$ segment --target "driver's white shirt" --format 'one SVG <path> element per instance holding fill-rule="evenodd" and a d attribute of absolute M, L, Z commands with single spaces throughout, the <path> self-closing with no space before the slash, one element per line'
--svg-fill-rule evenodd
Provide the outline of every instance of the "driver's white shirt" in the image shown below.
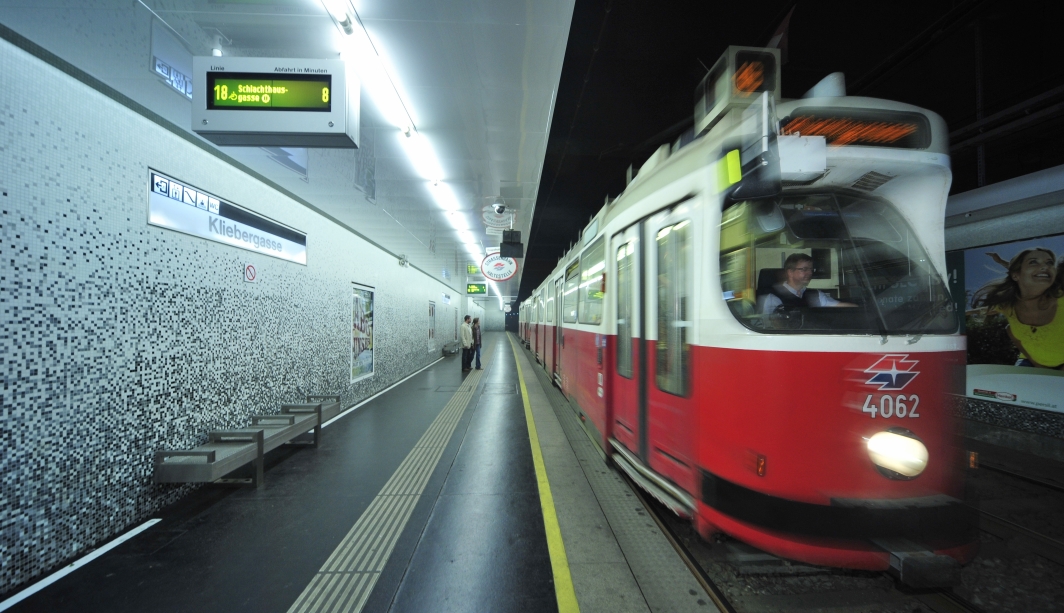
<path fill-rule="evenodd" d="M 783 302 L 775 295 L 770 293 L 763 296 L 760 313 L 765 315 L 773 313 Z M 840 303 L 824 291 L 816 291 L 818 297 L 817 304 L 811 306 L 827 307 L 831 307 Z M 779 285 L 791 293 L 800 298 L 803 296 L 807 288 L 799 290 L 792 287 L 785 282 Z"/>

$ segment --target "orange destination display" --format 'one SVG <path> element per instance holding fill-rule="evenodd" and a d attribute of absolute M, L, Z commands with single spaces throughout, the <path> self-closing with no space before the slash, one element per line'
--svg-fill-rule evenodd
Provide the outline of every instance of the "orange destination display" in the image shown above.
<path fill-rule="evenodd" d="M 930 146 L 931 136 L 929 123 L 923 115 L 916 113 L 899 112 L 882 110 L 799 108 L 780 122 L 782 135 L 824 136 L 828 145 L 886 147 L 909 149 L 922 149 Z"/>

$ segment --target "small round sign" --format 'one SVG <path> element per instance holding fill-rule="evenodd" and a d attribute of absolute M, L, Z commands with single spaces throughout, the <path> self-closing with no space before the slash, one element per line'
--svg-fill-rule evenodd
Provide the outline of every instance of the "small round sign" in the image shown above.
<path fill-rule="evenodd" d="M 505 313 L 510 313 L 511 311 L 511 305 L 507 304 L 505 305 L 504 305 L 503 309 Z"/>
<path fill-rule="evenodd" d="M 246 264 L 244 272 L 245 280 L 248 282 L 256 282 L 257 278 L 257 272 L 255 268 L 252 264 Z"/>
<path fill-rule="evenodd" d="M 517 273 L 518 265 L 515 259 L 507 257 L 502 257 L 496 252 L 485 257 L 481 265 L 481 273 L 488 279 L 495 281 L 505 281 L 513 277 Z"/>

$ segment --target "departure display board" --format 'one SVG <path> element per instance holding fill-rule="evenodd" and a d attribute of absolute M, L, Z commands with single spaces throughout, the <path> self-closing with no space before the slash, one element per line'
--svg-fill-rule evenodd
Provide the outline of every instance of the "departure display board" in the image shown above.
<path fill-rule="evenodd" d="M 332 108 L 332 76 L 327 74 L 303 75 L 299 74 L 283 75 L 260 73 L 207 72 L 207 110 L 313 111 L 330 112 Z"/>
<path fill-rule="evenodd" d="M 827 145 L 885 147 L 909 149 L 924 149 L 931 145 L 931 129 L 927 118 L 919 113 L 871 109 L 837 108 L 816 108 L 800 107 L 780 121 L 781 135 L 824 136 Z"/>
<path fill-rule="evenodd" d="M 475 294 L 487 294 L 487 287 L 486 283 L 467 283 L 467 289 L 466 293 L 470 295 Z"/>
<path fill-rule="evenodd" d="M 472 275 L 480 275 L 480 269 L 478 265 L 474 264 L 467 264 L 467 274 Z"/>

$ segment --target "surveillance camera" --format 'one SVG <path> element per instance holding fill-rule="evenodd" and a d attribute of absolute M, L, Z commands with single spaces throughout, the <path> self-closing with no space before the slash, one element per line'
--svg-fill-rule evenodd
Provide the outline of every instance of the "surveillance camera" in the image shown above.
<path fill-rule="evenodd" d="M 494 211 L 498 214 L 502 214 L 505 212 L 506 208 L 505 204 L 497 203 L 495 204 L 494 205 Z"/>

